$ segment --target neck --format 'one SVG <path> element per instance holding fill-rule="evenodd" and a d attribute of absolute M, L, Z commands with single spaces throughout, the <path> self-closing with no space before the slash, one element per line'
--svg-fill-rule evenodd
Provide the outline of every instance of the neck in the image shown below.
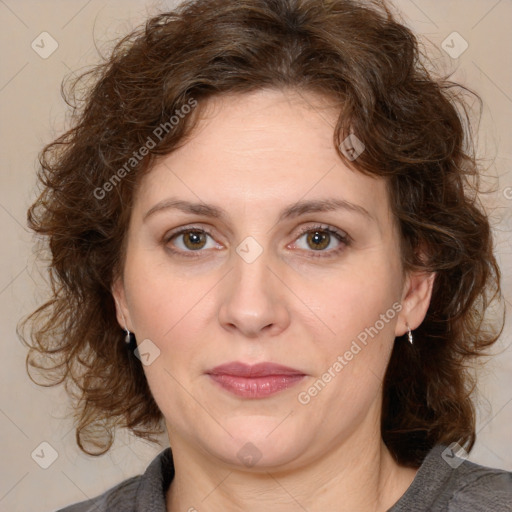
<path fill-rule="evenodd" d="M 174 434 L 172 441 L 175 470 L 175 477 L 167 493 L 167 512 L 184 511 L 196 512 L 202 510 L 221 512 L 228 510 L 235 512 L 254 512 L 262 510 L 277 512 L 293 510 L 336 510 L 340 512 L 352 512 L 356 510 L 369 510 L 377 512 L 385 512 L 403 495 L 413 480 L 417 470 L 398 465 L 378 435 L 372 443 L 356 433 L 352 437 L 315 460 L 292 469 L 270 468 L 261 468 L 257 471 L 225 464 L 213 457 L 199 452 Z"/>

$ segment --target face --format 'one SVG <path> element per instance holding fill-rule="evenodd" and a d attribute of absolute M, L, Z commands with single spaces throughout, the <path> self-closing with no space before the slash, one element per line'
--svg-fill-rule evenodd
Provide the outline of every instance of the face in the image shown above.
<path fill-rule="evenodd" d="M 165 418 L 172 447 L 186 446 L 228 464 L 275 468 L 306 463 L 351 440 L 380 436 L 381 385 L 395 336 L 405 333 L 406 308 L 401 305 L 410 283 L 403 275 L 398 250 L 398 237 L 383 179 L 366 176 L 343 165 L 331 141 L 337 113 L 324 99 L 308 94 L 269 90 L 213 99 L 190 140 L 176 151 L 162 158 L 139 184 L 127 235 L 127 249 L 123 275 L 112 288 L 118 304 L 118 317 L 135 335 L 145 362 L 144 369 L 151 391 Z"/>

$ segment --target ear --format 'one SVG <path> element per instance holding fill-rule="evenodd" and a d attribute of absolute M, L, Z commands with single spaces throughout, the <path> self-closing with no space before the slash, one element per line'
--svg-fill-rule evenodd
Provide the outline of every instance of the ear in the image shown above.
<path fill-rule="evenodd" d="M 123 329 L 128 329 L 133 332 L 133 328 L 129 312 L 126 301 L 126 296 L 124 288 L 124 284 L 121 278 L 117 277 L 114 281 L 111 288 L 111 292 L 115 302 L 116 308 L 116 317 L 119 324 Z"/>
<path fill-rule="evenodd" d="M 402 309 L 399 314 L 397 322 L 395 326 L 395 336 L 402 336 L 408 331 L 407 323 L 412 331 L 415 329 L 423 322 L 430 304 L 435 277 L 435 273 L 429 272 L 412 272 L 407 275 L 404 284 L 401 303 Z"/>

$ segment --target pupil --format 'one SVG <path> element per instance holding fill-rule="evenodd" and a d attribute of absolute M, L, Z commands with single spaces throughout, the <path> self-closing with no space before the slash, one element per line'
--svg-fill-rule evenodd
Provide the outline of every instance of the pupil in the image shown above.
<path fill-rule="evenodd" d="M 197 246 L 199 244 L 201 244 L 201 240 L 202 234 L 198 232 L 189 232 L 187 237 L 184 239 L 189 241 L 190 245 L 195 246 L 193 245 Z"/>
<path fill-rule="evenodd" d="M 326 247 L 325 240 L 327 239 L 327 235 L 325 233 L 323 234 L 322 235 L 320 231 L 314 231 L 310 236 L 311 240 L 312 239 L 313 243 L 317 245 L 316 249 L 320 248 L 321 249 Z M 322 246 L 318 248 L 318 244 Z"/>

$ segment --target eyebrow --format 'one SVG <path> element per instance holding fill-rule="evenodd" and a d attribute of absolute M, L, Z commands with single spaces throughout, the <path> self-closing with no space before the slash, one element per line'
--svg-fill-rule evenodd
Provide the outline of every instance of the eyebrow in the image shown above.
<path fill-rule="evenodd" d="M 343 210 L 350 212 L 359 214 L 370 220 L 374 220 L 373 216 L 362 206 L 337 198 L 326 198 L 328 199 L 306 200 L 302 200 L 289 206 L 282 210 L 278 217 L 278 221 L 294 218 L 309 213 Z M 226 211 L 220 207 L 215 205 L 203 203 L 197 203 L 178 199 L 170 198 L 159 202 L 147 211 L 143 218 L 144 222 L 155 213 L 171 209 L 176 209 L 188 213 L 226 220 L 228 216 Z"/>

